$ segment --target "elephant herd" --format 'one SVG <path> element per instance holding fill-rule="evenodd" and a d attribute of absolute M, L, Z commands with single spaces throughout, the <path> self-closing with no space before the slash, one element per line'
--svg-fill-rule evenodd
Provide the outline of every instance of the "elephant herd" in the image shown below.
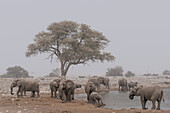
<path fill-rule="evenodd" d="M 129 99 L 133 100 L 134 96 L 140 96 L 141 100 L 142 108 L 144 109 L 148 109 L 145 107 L 147 100 L 152 101 L 152 109 L 154 109 L 156 108 L 155 103 L 157 100 L 158 104 L 157 109 L 160 110 L 160 104 L 163 97 L 163 89 L 158 86 L 151 86 L 147 87 L 141 86 L 137 86 L 138 83 L 137 82 L 133 82 L 127 83 L 127 79 L 123 78 L 118 81 L 119 88 L 118 86 L 118 90 L 120 91 L 124 91 L 131 90 L 129 95 Z M 59 77 L 50 82 L 49 87 L 50 85 L 51 94 L 51 98 L 57 98 L 57 92 L 58 90 L 58 95 L 62 102 L 71 102 L 73 99 L 74 101 L 74 93 L 76 88 L 80 88 L 83 86 L 79 84 L 75 84 L 72 80 L 66 80 L 66 78 L 64 77 Z M 102 106 L 103 105 L 104 105 L 101 98 L 101 95 L 98 93 L 97 92 L 100 88 L 100 84 L 103 84 L 105 87 L 106 88 L 110 89 L 109 80 L 110 79 L 103 77 L 99 77 L 95 76 L 91 78 L 90 78 L 86 84 L 85 87 L 85 92 L 87 95 L 87 99 L 89 103 L 95 104 L 97 103 Z M 35 93 L 37 93 L 37 97 L 41 96 L 40 95 L 39 92 L 39 85 L 37 81 L 33 79 L 17 79 L 19 80 L 14 80 L 12 84 L 11 85 L 11 95 L 13 95 L 13 87 L 19 86 L 18 87 L 17 95 L 18 97 L 21 96 L 22 98 L 24 91 L 24 95 L 26 95 L 26 91 L 30 91 L 32 92 L 31 97 L 35 97 Z"/>

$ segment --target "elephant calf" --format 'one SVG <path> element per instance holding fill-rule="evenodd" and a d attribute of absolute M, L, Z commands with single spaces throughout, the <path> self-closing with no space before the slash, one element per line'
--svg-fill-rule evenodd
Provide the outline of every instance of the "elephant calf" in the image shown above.
<path fill-rule="evenodd" d="M 143 86 L 137 87 L 133 89 L 132 90 L 129 95 L 129 97 L 131 100 L 135 97 L 133 96 L 140 96 L 141 99 L 142 109 L 148 109 L 146 108 L 145 107 L 146 103 L 148 100 L 152 101 L 152 109 L 155 109 L 156 108 L 155 103 L 157 100 L 158 102 L 157 110 L 160 110 L 160 104 L 163 96 L 163 92 L 162 88 L 157 85 L 156 86 L 152 86 L 144 87 Z M 164 102 L 164 99 L 163 100 Z"/>
<path fill-rule="evenodd" d="M 100 96 L 97 92 L 92 92 L 89 97 L 89 103 L 96 104 L 97 103 L 102 106 L 103 105 L 104 105 L 101 98 L 101 94 Z"/>

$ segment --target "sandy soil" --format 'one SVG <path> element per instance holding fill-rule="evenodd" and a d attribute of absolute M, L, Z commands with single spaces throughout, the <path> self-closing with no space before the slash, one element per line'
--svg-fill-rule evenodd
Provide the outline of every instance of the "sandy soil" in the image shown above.
<path fill-rule="evenodd" d="M 150 110 L 132 109 L 124 109 L 118 110 L 106 109 L 100 108 L 94 105 L 86 103 L 88 102 L 84 100 L 75 100 L 71 102 L 67 103 L 62 103 L 60 99 L 58 99 L 50 98 L 50 95 L 48 94 L 41 94 L 41 97 L 39 98 L 24 97 L 20 98 L 12 97 L 1 97 L 0 102 L 0 113 L 170 113 L 170 111 L 162 110 L 156 111 L 158 110 Z"/>

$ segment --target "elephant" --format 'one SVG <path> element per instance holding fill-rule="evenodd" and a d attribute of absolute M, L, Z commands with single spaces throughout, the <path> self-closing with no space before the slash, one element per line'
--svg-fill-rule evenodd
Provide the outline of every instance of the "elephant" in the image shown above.
<path fill-rule="evenodd" d="M 109 89 L 110 88 L 109 85 L 109 78 L 100 77 L 94 76 L 92 78 L 87 81 L 89 81 L 94 83 L 94 84 L 97 88 L 98 91 L 100 88 L 100 84 L 103 84 L 105 86 L 107 86 L 105 87 Z"/>
<path fill-rule="evenodd" d="M 89 82 L 91 81 L 87 82 L 87 84 L 85 86 L 85 91 L 87 95 L 87 99 L 89 103 L 89 97 L 91 93 L 96 91 L 96 87 L 93 82 Z"/>
<path fill-rule="evenodd" d="M 97 102 L 100 106 L 104 105 L 101 98 L 101 94 L 100 96 L 99 93 L 95 92 L 92 92 L 89 97 L 89 103 L 96 104 Z"/>
<path fill-rule="evenodd" d="M 127 91 L 128 90 L 127 85 L 127 80 L 124 78 L 121 79 L 120 78 L 118 82 L 119 86 L 119 92 L 121 87 L 121 91 Z"/>
<path fill-rule="evenodd" d="M 79 84 L 75 84 L 74 86 L 74 90 L 71 91 L 72 99 L 73 101 L 74 99 L 74 93 L 77 88 L 81 88 L 83 86 Z"/>
<path fill-rule="evenodd" d="M 105 77 L 99 77 L 99 79 L 100 83 L 104 85 L 107 89 L 110 89 L 109 78 L 105 78 L 107 77 L 103 78 Z"/>
<path fill-rule="evenodd" d="M 17 93 L 17 97 L 21 96 L 22 98 L 23 94 L 23 90 L 25 95 L 26 93 L 26 91 L 31 91 L 32 92 L 32 96 L 30 97 L 34 97 L 35 96 L 35 92 L 36 92 L 38 97 L 40 96 L 39 93 L 39 86 L 38 82 L 34 79 L 17 79 L 16 81 L 15 79 L 11 85 L 11 95 L 15 94 L 13 92 L 13 87 L 19 86 L 17 87 L 19 87 Z M 19 95 L 20 92 L 21 95 Z"/>
<path fill-rule="evenodd" d="M 60 80 L 59 87 L 59 94 L 60 98 L 62 101 L 63 102 L 71 102 L 72 100 L 72 94 L 74 94 L 75 87 L 74 86 L 74 82 L 71 80 L 62 80 L 61 82 Z"/>
<path fill-rule="evenodd" d="M 129 97 L 131 100 L 135 97 L 133 96 L 140 96 L 142 107 L 142 109 L 147 109 L 145 106 L 147 101 L 150 100 L 148 101 L 152 101 L 152 108 L 150 109 L 154 109 L 156 108 L 155 104 L 156 100 L 158 103 L 157 110 L 160 110 L 160 105 L 163 95 L 163 91 L 161 87 L 157 85 L 153 85 L 155 86 L 145 86 L 147 87 L 141 86 L 133 88 L 129 95 Z M 163 100 L 164 102 L 164 99 Z"/>
<path fill-rule="evenodd" d="M 53 92 L 54 94 L 54 98 L 58 97 L 57 96 L 57 94 L 56 93 L 59 87 L 59 85 L 60 81 L 65 80 L 67 79 L 63 76 L 61 76 L 59 77 L 56 79 L 55 78 L 52 82 L 51 81 L 49 85 L 50 85 L 51 94 L 51 98 L 53 98 Z"/>
<path fill-rule="evenodd" d="M 56 93 L 59 87 L 59 83 L 53 80 L 54 81 L 50 82 L 50 86 L 51 94 L 51 98 L 54 98 L 52 97 L 56 98 L 57 97 Z M 54 92 L 54 97 L 53 95 Z"/>
<path fill-rule="evenodd" d="M 101 81 L 102 79 L 96 76 L 94 76 L 87 81 L 89 82 L 93 82 L 97 89 L 98 91 L 100 88 Z"/>
<path fill-rule="evenodd" d="M 130 82 L 129 84 L 128 82 L 128 86 L 129 90 L 132 88 L 137 87 L 138 82 Z"/>

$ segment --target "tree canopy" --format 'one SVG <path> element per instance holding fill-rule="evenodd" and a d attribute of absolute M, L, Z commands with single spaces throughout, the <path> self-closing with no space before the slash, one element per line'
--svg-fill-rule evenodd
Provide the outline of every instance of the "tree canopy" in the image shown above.
<path fill-rule="evenodd" d="M 29 78 L 30 77 L 28 71 L 27 71 L 23 68 L 20 66 L 13 66 L 15 67 L 11 67 L 7 68 L 7 73 L 6 73 L 3 75 L 0 76 L 3 78 Z"/>
<path fill-rule="evenodd" d="M 26 57 L 29 57 L 35 55 L 44 53 L 48 53 L 51 60 L 55 57 L 57 58 L 61 65 L 61 75 L 65 77 L 67 73 L 70 66 L 73 65 L 81 64 L 85 64 L 89 61 L 90 61 L 94 62 L 99 61 L 103 62 L 104 60 L 108 61 L 112 61 L 114 60 L 114 56 L 113 56 L 108 52 L 104 52 L 105 47 L 108 45 L 109 41 L 102 33 L 95 30 L 92 30 L 89 25 L 83 24 L 79 24 L 75 22 L 69 21 L 64 21 L 60 22 L 55 22 L 48 26 L 46 31 L 39 32 L 39 33 L 35 35 L 34 43 L 28 45 L 28 48 L 26 53 Z"/>

